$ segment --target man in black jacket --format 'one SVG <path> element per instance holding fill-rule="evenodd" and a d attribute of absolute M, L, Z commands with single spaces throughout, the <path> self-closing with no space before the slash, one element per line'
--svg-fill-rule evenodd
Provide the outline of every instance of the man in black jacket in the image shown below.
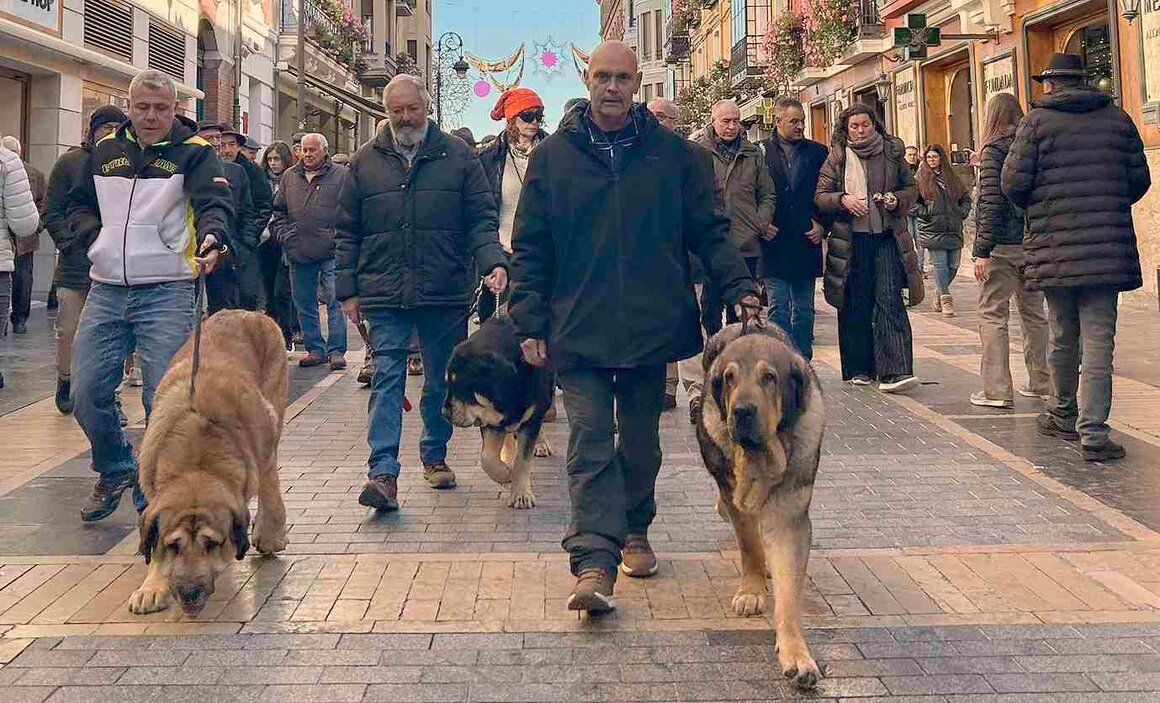
<path fill-rule="evenodd" d="M 490 186 L 474 150 L 458 138 L 448 135 L 427 118 L 430 98 L 421 80 L 401 73 L 386 86 L 383 94 L 389 122 L 351 158 L 350 171 L 341 190 L 337 232 L 337 294 L 351 322 L 367 321 L 375 362 L 370 401 L 368 479 L 358 503 L 383 511 L 398 510 L 397 483 L 407 356 L 413 329 L 418 332 L 425 373 L 420 410 L 424 426 L 419 448 L 426 482 L 435 489 L 454 488 L 457 479 L 445 460 L 453 426 L 440 414 L 445 394 L 445 370 L 454 346 L 465 338 L 474 281 L 472 262 L 496 296 L 507 286 L 507 259 L 499 243 L 497 212 Z"/>
<path fill-rule="evenodd" d="M 1130 117 L 1113 102 L 1112 96 L 1083 84 L 1087 74 L 1079 55 L 1053 54 L 1046 69 L 1032 78 L 1044 85 L 1044 94 L 1019 126 L 1002 170 L 1002 190 L 1015 206 L 1026 210 L 1024 283 L 1030 290 L 1044 290 L 1048 305 L 1051 338 L 1048 361 L 1052 371 L 1053 397 L 1036 422 L 1040 434 L 1081 441 L 1083 457 L 1090 462 L 1123 458 L 1125 448 L 1109 439 L 1108 419 L 1112 400 L 1112 362 L 1119 292 L 1140 288 L 1142 277 L 1131 208 L 1152 185 L 1141 138 Z M 1083 344 L 1082 383 L 1079 372 L 1079 349 Z M 1077 404 L 1077 392 L 1082 384 L 1082 406 Z"/>
<path fill-rule="evenodd" d="M 822 273 L 822 227 L 814 218 L 814 196 L 821 167 L 829 153 L 827 147 L 804 137 L 805 113 L 800 101 L 790 98 L 779 98 L 775 105 L 775 133 L 766 141 L 765 158 L 776 188 L 777 202 L 774 219 L 777 232 L 771 240 L 762 242 L 763 268 L 769 299 L 769 319 L 788 334 L 801 354 L 808 360 L 812 358 L 815 311 L 814 307 L 815 281 Z"/>
<path fill-rule="evenodd" d="M 85 249 L 65 250 L 63 244 L 72 238 L 68 221 L 69 192 L 78 184 L 84 175 L 90 152 L 98 141 L 111 134 L 126 120 L 125 114 L 116 106 L 106 105 L 96 109 L 91 116 L 85 139 L 80 146 L 74 147 L 59 158 L 50 174 L 45 204 L 44 224 L 59 251 L 54 276 L 59 304 L 55 322 L 55 335 L 58 378 L 55 400 L 57 409 L 63 414 L 71 414 L 73 406 L 71 394 L 71 367 L 73 340 L 90 286 L 89 270 L 90 263 Z"/>
<path fill-rule="evenodd" d="M 238 249 L 249 250 L 251 238 L 256 248 L 256 239 L 253 230 L 253 207 L 248 176 L 242 167 L 222 158 L 222 168 L 230 188 L 235 216 L 231 219 L 227 234 L 232 245 L 229 255 L 205 281 L 209 315 L 223 309 L 239 308 L 239 266 Z M 229 125 L 209 120 L 198 122 L 198 135 L 209 143 L 221 157 L 222 135 Z"/>
<path fill-rule="evenodd" d="M 657 564 L 646 534 L 655 514 L 654 486 L 661 461 L 659 422 L 663 401 L 666 363 L 695 355 L 703 344 L 691 279 L 688 254 L 696 253 L 729 304 L 744 303 L 750 315 L 758 309 L 755 286 L 736 246 L 728 241 L 730 224 L 717 189 L 709 153 L 662 127 L 644 106 L 633 106 L 632 97 L 642 81 L 634 51 L 622 42 L 605 42 L 593 52 L 585 78 L 591 96 L 566 114 L 559 130 L 533 151 L 516 219 L 513 243 L 513 289 L 509 312 L 524 338 L 524 356 L 534 366 L 551 362 L 558 373 L 571 429 L 567 466 L 573 517 L 563 545 L 570 553 L 571 570 L 578 580 L 567 607 L 597 612 L 614 608 L 612 597 L 618 563 L 631 577 L 656 574 Z M 619 446 L 614 433 L 614 405 L 619 429 Z"/>
<path fill-rule="evenodd" d="M 242 241 L 236 241 L 233 249 L 238 292 L 238 304 L 242 309 L 257 310 L 259 306 L 260 273 L 257 252 L 262 233 L 267 227 L 271 217 L 273 196 L 269 181 L 262 169 L 241 151 L 247 146 L 247 136 L 228 128 L 222 131 L 219 153 L 224 162 L 236 164 L 244 170 L 249 182 L 249 193 L 251 201 L 248 236 Z"/>

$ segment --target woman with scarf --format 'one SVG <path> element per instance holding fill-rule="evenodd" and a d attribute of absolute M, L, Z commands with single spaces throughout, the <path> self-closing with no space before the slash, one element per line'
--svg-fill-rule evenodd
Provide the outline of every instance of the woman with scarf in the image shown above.
<path fill-rule="evenodd" d="M 297 330 L 297 317 L 290 294 L 289 269 L 283 259 L 281 246 L 268 230 L 262 233 L 262 241 L 259 247 L 259 261 L 266 301 L 266 314 L 279 324 L 288 349 L 293 350 L 293 337 Z M 293 164 L 290 146 L 283 141 L 275 141 L 265 148 L 259 165 L 269 181 L 273 196 L 280 190 L 282 173 Z"/>
<path fill-rule="evenodd" d="M 1048 328 L 1043 291 L 1028 291 L 1024 285 L 1024 260 L 1023 241 L 1026 216 L 1001 192 L 1001 173 L 1017 127 L 1024 114 L 1017 97 L 1000 92 L 988 101 L 983 126 L 983 146 L 981 150 L 978 183 L 978 200 L 975 213 L 976 237 L 973 245 L 974 275 L 980 284 L 979 299 L 979 330 L 982 347 L 981 371 L 983 388 L 970 396 L 970 403 L 982 407 L 1010 408 L 1014 406 L 1014 390 L 1010 365 L 1009 322 L 1011 296 L 1016 298 L 1023 340 L 1024 359 L 1029 380 L 1027 385 L 1019 388 L 1018 393 L 1025 397 L 1048 399 L 1053 391 L 1047 364 Z"/>
<path fill-rule="evenodd" d="M 932 309 L 948 318 L 955 315 L 950 286 L 958 272 L 963 244 L 963 223 L 971 208 L 971 197 L 967 188 L 953 170 L 945 149 L 940 145 L 934 144 L 927 147 L 916 175 L 919 199 L 909 213 L 915 218 L 919 245 L 928 252 L 932 263 L 937 291 L 932 297 Z"/>
<path fill-rule="evenodd" d="M 830 152 L 821 169 L 815 199 L 818 214 L 829 230 L 824 279 L 825 300 L 838 310 L 840 351 L 843 379 L 855 385 L 869 385 L 876 379 L 882 392 L 901 392 L 915 387 L 918 382 L 913 373 L 912 333 L 903 299 L 903 289 L 908 289 L 908 304 L 917 305 L 925 294 L 914 245 L 905 218 L 916 197 L 915 180 L 904 160 L 904 142 L 887 134 L 878 116 L 866 104 L 854 104 L 839 115 Z"/>
<path fill-rule="evenodd" d="M 512 235 L 516 210 L 522 190 L 531 152 L 548 135 L 542 128 L 544 120 L 544 106 L 540 97 L 531 89 L 521 87 L 508 90 L 502 94 L 491 112 L 492 120 L 506 121 L 505 129 L 493 142 L 481 151 L 480 158 L 486 175 L 492 187 L 499 214 L 499 236 L 501 245 L 509 255 L 512 251 Z M 509 293 L 506 289 L 499 301 L 489 294 L 482 295 L 479 305 L 480 320 L 484 320 L 494 314 L 498 304 L 506 303 Z"/>

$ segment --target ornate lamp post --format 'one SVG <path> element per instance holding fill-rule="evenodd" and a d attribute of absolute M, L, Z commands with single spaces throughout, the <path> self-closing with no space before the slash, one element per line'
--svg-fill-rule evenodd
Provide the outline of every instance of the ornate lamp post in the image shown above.
<path fill-rule="evenodd" d="M 435 95 L 436 122 L 442 129 L 443 123 L 443 78 L 444 56 L 445 52 L 452 53 L 458 53 L 458 58 L 451 66 L 459 80 L 466 79 L 469 66 L 462 56 L 463 39 L 457 32 L 447 31 L 440 36 L 437 43 L 437 55 Z"/>

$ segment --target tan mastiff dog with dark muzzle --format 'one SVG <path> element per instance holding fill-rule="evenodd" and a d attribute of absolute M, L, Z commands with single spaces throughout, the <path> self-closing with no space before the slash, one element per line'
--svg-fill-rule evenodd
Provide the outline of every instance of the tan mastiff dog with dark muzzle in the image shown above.
<path fill-rule="evenodd" d="M 767 574 L 773 574 L 776 644 L 783 673 L 800 688 L 813 688 L 821 676 L 803 635 L 800 611 L 811 541 L 810 502 L 819 459 L 824 425 L 821 385 L 812 369 L 777 327 L 752 328 L 743 336 L 741 323 L 725 327 L 707 343 L 703 359 L 707 385 L 696 430 L 704 462 L 719 486 L 718 511 L 733 525 L 741 555 L 742 575 L 732 606 L 740 616 L 756 615 L 764 609 L 767 592 Z"/>
<path fill-rule="evenodd" d="M 282 428 L 288 390 L 288 372 L 281 330 L 269 317 L 259 313 L 235 310 L 215 313 L 203 324 L 195 398 L 190 397 L 193 337 L 178 351 L 157 390 L 154 407 L 141 448 L 139 482 L 148 504 L 140 519 L 140 550 L 149 566 L 145 580 L 128 602 L 132 613 L 143 614 L 166 609 L 174 595 L 187 615 L 199 614 L 213 593 L 215 578 L 249 549 L 249 501 L 257 494 L 258 504 L 253 543 L 259 553 L 270 554 L 286 549 L 285 510 L 279 485 L 276 452 Z"/>

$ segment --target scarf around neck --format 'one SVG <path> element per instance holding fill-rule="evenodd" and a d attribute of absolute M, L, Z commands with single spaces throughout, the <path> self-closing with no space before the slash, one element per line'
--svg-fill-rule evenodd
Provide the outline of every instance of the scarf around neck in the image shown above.
<path fill-rule="evenodd" d="M 875 131 L 873 135 L 861 141 L 848 140 L 847 146 L 863 160 L 867 160 L 884 152 L 884 140 L 880 132 Z"/>
<path fill-rule="evenodd" d="M 883 233 L 886 229 L 886 222 L 881 207 L 871 199 L 874 194 L 888 190 L 888 181 L 883 136 L 876 132 L 873 136 L 859 142 L 849 141 L 846 147 L 846 161 L 844 187 L 846 193 L 859 198 L 865 198 L 869 208 L 869 214 L 865 217 L 855 218 L 852 223 L 854 232 Z"/>

